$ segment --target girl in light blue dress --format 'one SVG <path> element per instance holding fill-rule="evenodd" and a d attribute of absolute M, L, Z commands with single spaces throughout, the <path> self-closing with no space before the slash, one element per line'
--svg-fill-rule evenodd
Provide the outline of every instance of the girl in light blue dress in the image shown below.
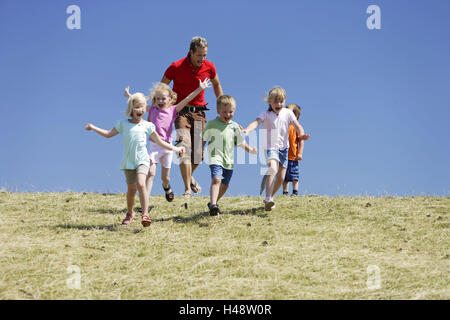
<path fill-rule="evenodd" d="M 151 220 L 148 214 L 148 194 L 146 186 L 146 179 L 149 171 L 150 161 L 147 151 L 147 142 L 149 135 L 153 142 L 163 148 L 174 151 L 181 156 L 184 152 L 184 148 L 174 146 L 162 140 L 156 131 L 153 123 L 143 120 L 143 117 L 146 112 L 147 98 L 141 93 L 135 93 L 129 97 L 127 109 L 125 114 L 128 119 L 119 120 L 113 128 L 109 130 L 99 128 L 89 123 L 85 127 L 86 130 L 92 130 L 105 137 L 110 138 L 120 133 L 123 134 L 124 150 L 123 159 L 119 168 L 124 171 L 127 184 L 127 214 L 121 225 L 129 225 L 134 217 L 133 210 L 136 191 L 137 189 L 139 192 L 140 203 L 142 208 L 142 226 L 147 227 L 151 224 Z"/>

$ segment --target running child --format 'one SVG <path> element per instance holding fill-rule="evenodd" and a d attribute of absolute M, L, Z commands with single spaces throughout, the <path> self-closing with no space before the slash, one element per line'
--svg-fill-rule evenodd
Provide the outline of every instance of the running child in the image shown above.
<path fill-rule="evenodd" d="M 251 148 L 245 141 L 238 124 L 232 120 L 236 107 L 235 99 L 229 95 L 222 95 L 217 100 L 217 111 L 219 116 L 215 119 L 208 122 L 202 134 L 203 146 L 208 143 L 207 149 L 211 174 L 210 201 L 208 204 L 210 215 L 216 215 L 220 213 L 218 202 L 225 193 L 228 188 L 233 173 L 234 163 L 234 147 L 238 146 L 243 148 L 246 151 L 252 154 L 257 154 L 257 147 Z"/>
<path fill-rule="evenodd" d="M 142 226 L 147 227 L 151 224 L 151 220 L 148 214 L 148 195 L 146 185 L 146 179 L 149 168 L 149 157 L 147 153 L 146 146 L 147 136 L 150 136 L 157 145 L 168 150 L 172 150 L 182 155 L 184 152 L 184 148 L 178 148 L 162 140 L 156 131 L 153 123 L 143 120 L 143 117 L 146 111 L 147 100 L 143 93 L 135 93 L 128 98 L 128 105 L 125 114 L 128 119 L 119 120 L 113 128 L 109 130 L 99 128 L 89 123 L 85 127 L 86 130 L 92 130 L 106 138 L 110 138 L 120 133 L 123 134 L 124 149 L 123 154 L 123 159 L 119 168 L 124 171 L 128 189 L 127 190 L 127 214 L 121 225 L 129 225 L 134 217 L 133 212 L 133 207 L 135 199 L 136 187 L 139 192 L 140 205 L 143 209 L 142 220 Z"/>
<path fill-rule="evenodd" d="M 156 131 L 162 140 L 170 144 L 172 140 L 173 125 L 178 113 L 194 98 L 205 89 L 211 87 L 211 81 L 207 78 L 203 81 L 199 80 L 199 87 L 190 94 L 178 104 L 174 105 L 177 99 L 176 93 L 165 83 L 156 83 L 150 91 L 149 99 L 151 102 L 151 106 L 147 106 L 148 116 L 148 121 L 155 125 Z M 156 167 L 159 162 L 161 165 L 161 174 L 162 186 L 165 192 L 166 201 L 172 202 L 175 197 L 170 185 L 170 172 L 173 155 L 172 151 L 158 145 L 150 138 L 149 149 L 150 166 L 146 182 L 148 194 L 151 193 L 153 182 L 156 172 Z M 124 95 L 130 97 L 129 87 L 126 87 Z"/>
<path fill-rule="evenodd" d="M 299 161 L 301 161 L 303 156 L 303 144 L 302 144 L 298 134 L 294 127 L 291 124 L 289 127 L 289 143 L 288 160 L 288 164 L 285 178 L 283 184 L 283 195 L 288 195 L 289 186 L 289 182 L 292 182 L 293 189 L 292 193 L 293 197 L 298 195 L 299 173 Z M 298 121 L 301 113 L 301 107 L 295 104 L 290 104 L 286 106 L 286 108 L 292 110 Z"/>
<path fill-rule="evenodd" d="M 260 114 L 255 121 L 249 124 L 243 133 L 248 133 L 254 130 L 261 124 L 266 133 L 265 146 L 265 153 L 268 167 L 267 178 L 265 183 L 266 193 L 266 197 L 263 202 L 266 211 L 271 211 L 275 204 L 273 196 L 283 183 L 285 177 L 287 164 L 287 156 L 289 145 L 289 126 L 292 124 L 299 135 L 300 142 L 303 146 L 303 140 L 307 140 L 310 136 L 304 133 L 303 127 L 300 125 L 292 111 L 284 107 L 286 99 L 286 93 L 284 89 L 280 87 L 274 87 L 269 92 L 268 96 L 265 100 L 269 105 L 268 109 Z"/>

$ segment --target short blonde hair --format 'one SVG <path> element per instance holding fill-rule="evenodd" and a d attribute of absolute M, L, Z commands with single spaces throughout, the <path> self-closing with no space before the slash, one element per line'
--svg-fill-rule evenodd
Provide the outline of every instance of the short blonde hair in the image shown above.
<path fill-rule="evenodd" d="M 220 107 L 224 106 L 231 105 L 234 110 L 236 109 L 236 102 L 234 98 L 230 95 L 222 95 L 217 98 L 217 112 L 219 112 L 220 108 Z"/>
<path fill-rule="evenodd" d="M 177 99 L 177 95 L 167 84 L 160 82 L 156 83 L 154 83 L 152 88 L 150 89 L 150 93 L 148 97 L 148 100 L 150 100 L 153 106 L 154 102 L 155 103 L 154 99 L 157 92 L 166 91 L 169 93 L 169 97 L 171 98 L 171 103 L 174 104 L 176 103 Z"/>
<path fill-rule="evenodd" d="M 205 38 L 198 36 L 194 36 L 196 37 L 193 37 L 190 43 L 190 51 L 194 52 L 195 53 L 197 48 L 199 47 L 202 48 L 207 48 L 208 46 L 207 40 Z"/>
<path fill-rule="evenodd" d="M 285 107 L 287 108 L 293 111 L 293 112 L 297 119 L 299 119 L 299 118 L 301 114 L 301 107 L 296 104 L 290 104 Z"/>
<path fill-rule="evenodd" d="M 133 94 L 128 98 L 128 103 L 127 108 L 125 114 L 126 117 L 132 117 L 132 111 L 134 107 L 134 102 L 138 100 L 143 99 L 146 103 L 147 99 L 147 97 L 142 93 L 138 92 Z"/>

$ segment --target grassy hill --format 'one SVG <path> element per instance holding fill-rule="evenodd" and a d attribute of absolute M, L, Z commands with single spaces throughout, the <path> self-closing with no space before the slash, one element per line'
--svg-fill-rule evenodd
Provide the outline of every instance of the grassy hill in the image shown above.
<path fill-rule="evenodd" d="M 0 198 L 0 299 L 296 299 L 450 299 L 449 270 L 449 227 L 450 197 L 339 197 L 306 196 L 294 197 L 275 197 L 276 209 L 265 213 L 260 197 L 226 197 L 221 203 L 222 215 L 210 218 L 206 205 L 208 197 L 194 197 L 188 200 L 178 197 L 170 204 L 161 196 L 150 198 L 152 225 L 144 229 L 137 218 L 128 228 L 120 225 L 125 213 L 125 195 L 73 193 L 17 193 L 1 192 Z"/>

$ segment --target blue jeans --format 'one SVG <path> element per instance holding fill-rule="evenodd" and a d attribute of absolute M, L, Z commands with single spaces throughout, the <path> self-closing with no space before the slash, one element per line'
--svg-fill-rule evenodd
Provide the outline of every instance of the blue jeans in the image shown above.
<path fill-rule="evenodd" d="M 276 149 L 267 149 L 266 152 L 266 159 L 269 160 L 271 159 L 279 161 L 284 168 L 288 167 L 287 166 L 288 160 L 288 148 L 282 150 Z"/>

